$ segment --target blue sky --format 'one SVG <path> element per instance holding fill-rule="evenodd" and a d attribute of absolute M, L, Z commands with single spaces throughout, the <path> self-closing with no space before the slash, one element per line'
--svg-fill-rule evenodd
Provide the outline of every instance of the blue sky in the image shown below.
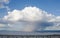
<path fill-rule="evenodd" d="M 59 15 L 60 13 L 59 9 L 60 11 L 60 0 L 11 0 L 9 4 L 10 9 L 13 9 L 11 10 L 16 9 L 21 9 L 27 6 L 35 6 L 44 10 L 50 13 L 52 13 L 56 15 Z"/>
<path fill-rule="evenodd" d="M 44 10 L 48 12 L 49 13 L 55 14 L 56 15 L 60 15 L 60 0 L 10 0 L 9 4 L 3 4 L 9 7 L 11 11 L 12 10 L 17 9 L 22 9 L 27 6 L 35 6 Z M 2 14 L 2 17 L 5 13 L 6 15 L 6 9 L 4 8 L 2 9 L 0 9 L 0 18 Z"/>
<path fill-rule="evenodd" d="M 17 31 L 15 30 L 20 31 L 29 31 L 42 30 L 60 30 L 60 0 L 0 0 L 0 30 L 7 30 L 5 29 L 10 30 L 14 30 Z M 57 29 L 57 27 L 58 27 L 58 28 Z"/>

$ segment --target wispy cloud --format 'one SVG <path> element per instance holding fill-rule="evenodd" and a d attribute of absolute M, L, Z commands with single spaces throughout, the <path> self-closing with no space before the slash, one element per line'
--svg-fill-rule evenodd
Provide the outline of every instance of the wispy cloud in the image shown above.
<path fill-rule="evenodd" d="M 0 9 L 5 8 L 8 10 L 10 10 L 10 9 L 7 5 L 7 3 L 8 5 L 10 0 L 0 0 Z"/>
<path fill-rule="evenodd" d="M 0 0 L 1 3 L 5 3 L 8 4 L 9 2 L 9 0 Z"/>

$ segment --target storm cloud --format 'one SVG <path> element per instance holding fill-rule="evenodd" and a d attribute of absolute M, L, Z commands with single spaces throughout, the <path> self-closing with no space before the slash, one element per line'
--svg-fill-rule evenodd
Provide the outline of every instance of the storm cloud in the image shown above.
<path fill-rule="evenodd" d="M 36 7 L 32 7 L 31 5 L 30 7 L 25 7 L 24 9 L 21 10 L 17 10 L 16 9 L 10 12 L 8 12 L 8 14 L 2 18 L 1 18 L 3 21 L 0 22 L 0 24 L 7 24 L 8 27 L 10 27 L 7 30 L 14 30 L 14 31 L 26 31 L 26 32 L 32 32 L 32 31 L 36 31 L 36 30 L 55 30 L 56 29 L 56 30 L 60 30 L 59 28 L 60 28 L 60 16 L 56 16 L 51 14 L 49 14 L 45 11 L 41 9 Z M 2 25 L 0 25 L 2 27 Z M 57 27 L 59 27 L 58 29 Z M 5 25 L 5 26 L 7 26 Z M 56 26 L 58 26 L 56 27 Z M 57 29 L 56 28 L 57 28 Z M 6 30 L 6 29 L 5 30 Z"/>

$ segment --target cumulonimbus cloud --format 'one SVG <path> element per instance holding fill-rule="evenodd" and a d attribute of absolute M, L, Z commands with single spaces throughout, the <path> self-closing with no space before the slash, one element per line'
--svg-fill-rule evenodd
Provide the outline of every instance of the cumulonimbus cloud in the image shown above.
<path fill-rule="evenodd" d="M 52 28 L 53 30 L 58 27 L 55 27 L 56 25 L 60 27 L 59 25 L 60 25 L 60 16 L 56 16 L 51 14 L 48 14 L 47 12 L 41 9 L 38 8 L 36 7 L 25 7 L 24 9 L 21 10 L 13 10 L 14 11 L 8 12 L 8 15 L 5 16 L 2 18 L 4 21 L 7 21 L 7 23 L 9 27 L 8 30 L 15 30 L 15 31 L 27 31 L 28 32 L 29 31 L 30 32 L 30 31 L 35 31 L 39 29 L 39 30 L 48 30 L 49 29 L 49 30 L 52 30 L 50 28 Z M 42 24 L 46 23 L 45 25 Z M 58 30 L 59 28 L 55 30 Z M 52 27 L 53 26 L 53 27 Z M 55 27 L 55 28 L 54 27 Z M 53 28 L 54 28 L 54 29 Z"/>
<path fill-rule="evenodd" d="M 50 14 L 46 14 L 48 13 L 36 7 L 26 7 L 22 10 L 13 10 L 12 12 L 8 12 L 8 15 L 4 16 L 5 21 L 6 20 L 13 21 L 23 20 L 28 21 L 39 21 L 44 20 L 45 18 L 46 22 L 48 19 L 50 21 L 53 17 L 54 19 L 54 15 Z M 49 19 L 49 17 L 50 17 L 50 18 Z M 44 19 L 43 19 L 43 18 L 44 18 Z"/>

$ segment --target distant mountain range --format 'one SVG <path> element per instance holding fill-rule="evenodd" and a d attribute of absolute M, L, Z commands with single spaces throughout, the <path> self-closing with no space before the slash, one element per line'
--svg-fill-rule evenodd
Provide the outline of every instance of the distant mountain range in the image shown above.
<path fill-rule="evenodd" d="M 45 32 L 60 32 L 60 30 L 44 30 L 40 31 L 32 31 L 35 32 L 42 32 L 40 33 Z M 0 30 L 0 32 L 25 32 L 23 31 L 14 31 L 4 30 Z"/>
<path fill-rule="evenodd" d="M 35 31 L 38 32 L 59 32 L 60 34 L 60 30 L 44 30 L 40 31 Z"/>
<path fill-rule="evenodd" d="M 29 32 L 17 31 L 12 31 L 4 30 L 0 30 L 0 35 L 60 35 L 60 30 L 47 30 L 41 31 Z"/>

